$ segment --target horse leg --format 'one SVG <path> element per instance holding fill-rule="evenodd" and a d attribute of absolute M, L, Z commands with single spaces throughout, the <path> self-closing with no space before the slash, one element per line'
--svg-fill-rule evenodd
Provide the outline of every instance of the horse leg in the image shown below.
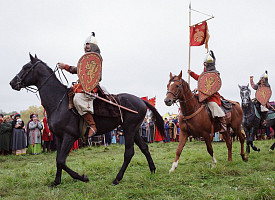
<path fill-rule="evenodd" d="M 212 158 L 212 167 L 216 166 L 217 162 L 214 156 L 213 155 L 213 150 L 210 137 L 208 133 L 203 134 L 208 136 L 206 137 L 204 137 L 205 142 L 207 147 L 207 150 L 210 155 Z"/>
<path fill-rule="evenodd" d="M 134 137 L 133 133 L 132 133 L 128 131 L 124 131 L 125 143 L 124 161 L 122 166 L 120 170 L 112 184 L 113 185 L 117 185 L 121 179 L 122 179 L 126 169 L 128 166 L 131 160 L 134 155 Z"/>
<path fill-rule="evenodd" d="M 54 187 L 60 184 L 61 182 L 62 169 L 60 165 L 57 164 L 57 163 L 56 161 L 57 172 L 56 171 L 56 176 L 54 181 L 51 185 L 51 187 Z M 57 151 L 56 160 L 57 162 L 57 159 L 59 155 L 61 149 L 62 139 L 56 138 L 56 145 Z"/>
<path fill-rule="evenodd" d="M 64 135 L 63 140 L 61 146 L 61 148 L 57 156 L 57 158 L 56 160 L 58 169 L 65 170 L 72 178 L 77 179 L 84 182 L 88 182 L 89 180 L 86 175 L 83 175 L 81 176 L 77 173 L 72 170 L 68 167 L 67 167 L 66 163 L 66 159 L 73 145 L 76 140 L 75 138 L 69 135 Z M 59 183 L 60 185 L 61 180 L 60 178 Z M 54 181 L 55 185 L 57 185 L 56 182 L 55 183 Z"/>
<path fill-rule="evenodd" d="M 239 128 L 233 128 L 234 133 L 236 134 L 239 139 L 241 146 L 241 154 L 240 154 L 242 158 L 243 161 L 248 161 L 248 159 L 245 155 L 244 148 L 244 143 L 245 139 L 244 136 L 241 131 L 241 127 L 237 127 Z"/>
<path fill-rule="evenodd" d="M 251 143 L 250 143 L 252 148 L 254 151 L 258 151 L 259 153 L 260 149 L 255 146 L 254 147 L 253 141 L 256 134 L 257 129 L 258 130 L 255 126 L 254 128 L 253 126 L 252 131 Z"/>
<path fill-rule="evenodd" d="M 136 133 L 135 136 L 134 141 L 140 149 L 145 156 L 149 165 L 149 166 L 151 173 L 155 173 L 156 168 L 150 153 L 148 147 L 148 146 L 144 141 L 139 134 L 140 133 Z"/>
<path fill-rule="evenodd" d="M 176 152 L 176 156 L 171 168 L 169 171 L 169 173 L 173 172 L 177 167 L 178 165 L 178 161 L 184 147 L 188 139 L 188 134 L 183 132 L 183 131 L 180 130 L 179 137 L 179 142 L 178 147 Z"/>
<path fill-rule="evenodd" d="M 228 131 L 226 131 L 225 133 L 224 131 L 223 137 L 226 143 L 228 151 L 228 161 L 232 161 L 232 140 L 230 136 Z"/>

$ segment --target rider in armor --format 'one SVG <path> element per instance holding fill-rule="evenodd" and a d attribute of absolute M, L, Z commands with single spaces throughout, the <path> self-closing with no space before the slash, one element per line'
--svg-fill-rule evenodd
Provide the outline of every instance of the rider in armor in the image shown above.
<path fill-rule="evenodd" d="M 254 90 L 258 90 L 259 88 L 263 86 L 270 87 L 269 83 L 268 82 L 268 75 L 266 70 L 265 72 L 260 78 L 259 82 L 256 84 L 254 84 L 253 77 L 254 76 L 250 76 L 250 82 L 251 86 Z M 261 114 L 262 125 L 265 126 L 267 122 L 266 121 L 268 109 L 268 104 L 264 105 L 260 105 L 262 104 L 257 100 L 255 98 L 255 103 L 256 107 Z"/>
<path fill-rule="evenodd" d="M 225 118 L 225 114 L 223 110 L 220 108 L 221 104 L 220 94 L 217 92 L 210 96 L 206 99 L 207 103 L 208 106 L 212 114 L 213 119 L 214 118 L 217 118 L 221 125 L 220 133 L 227 131 L 227 126 Z M 216 69 L 215 65 L 216 59 L 212 50 L 211 49 L 209 53 L 206 57 L 204 61 L 204 71 L 201 73 L 210 72 L 216 72 L 218 75 L 219 73 Z M 188 70 L 188 72 L 193 79 L 198 80 L 200 76 L 200 75 L 197 74 L 190 70 Z"/>
<path fill-rule="evenodd" d="M 86 121 L 90 128 L 89 130 L 88 137 L 91 137 L 95 135 L 97 131 L 96 125 L 92 115 L 94 113 L 93 106 L 93 100 L 96 98 L 84 93 L 82 86 L 80 82 L 78 82 L 73 85 L 73 91 L 74 95 L 73 99 L 73 103 L 76 108 L 78 112 L 84 119 Z M 85 41 L 84 45 L 84 49 L 85 53 L 92 52 L 98 53 L 100 56 L 100 50 L 97 44 L 94 31 Z M 58 63 L 60 69 L 64 69 L 69 72 L 73 74 L 77 74 L 77 67 L 67 65 L 67 64 L 62 63 Z M 97 88 L 96 88 L 91 92 L 95 93 L 97 92 Z M 69 108 L 72 108 L 72 106 L 69 102 Z M 69 98 L 72 97 L 69 93 Z"/>

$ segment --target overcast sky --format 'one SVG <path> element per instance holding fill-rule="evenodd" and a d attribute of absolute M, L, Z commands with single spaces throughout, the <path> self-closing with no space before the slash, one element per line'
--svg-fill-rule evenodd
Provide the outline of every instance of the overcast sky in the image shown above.
<path fill-rule="evenodd" d="M 9 84 L 10 80 L 20 71 L 23 65 L 29 62 L 29 52 L 36 55 L 54 69 L 57 62 L 62 62 L 72 65 L 76 65 L 80 57 L 84 54 L 83 45 L 86 38 L 94 31 L 103 56 L 103 79 L 101 83 L 110 93 L 130 93 L 139 97 L 146 96 L 150 98 L 156 96 L 156 106 L 160 113 L 171 112 L 177 113 L 177 106 L 168 107 L 163 103 L 166 93 L 166 88 L 169 78 L 169 73 L 178 74 L 183 69 L 183 78 L 187 81 L 189 31 L 188 24 L 189 1 L 179 0 L 87 0 L 0 0 L 0 57 L 1 63 L 0 86 L 0 109 L 6 112 L 26 110 L 30 105 L 40 105 L 40 102 L 34 94 L 21 90 L 20 92 L 12 90 Z M 192 8 L 209 14 L 213 14 L 215 18 L 207 22 L 210 34 L 209 47 L 214 51 L 217 61 L 216 69 L 220 72 L 222 81 L 221 95 L 232 100 L 240 101 L 238 84 L 246 86 L 249 82 L 249 76 L 253 74 L 256 83 L 266 69 L 269 73 L 269 80 L 271 87 L 275 87 L 275 1 L 271 0 L 260 1 L 256 0 L 192 0 Z M 206 50 L 202 47 L 191 47 L 191 69 L 197 73 L 202 72 Z M 208 17 L 192 11 L 192 25 Z M 70 82 L 77 80 L 77 75 L 66 74 Z M 191 80 L 191 89 L 197 88 L 197 82 Z"/>

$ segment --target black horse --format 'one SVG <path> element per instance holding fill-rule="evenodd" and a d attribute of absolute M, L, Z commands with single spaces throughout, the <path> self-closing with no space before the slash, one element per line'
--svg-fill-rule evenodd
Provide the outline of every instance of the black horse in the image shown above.
<path fill-rule="evenodd" d="M 255 151 L 260 151 L 260 149 L 255 146 L 254 147 L 253 141 L 255 136 L 258 129 L 261 128 L 261 119 L 256 115 L 255 111 L 255 106 L 253 102 L 250 97 L 251 93 L 250 88 L 249 90 L 249 85 L 245 86 L 239 86 L 240 90 L 240 95 L 242 100 L 243 118 L 242 125 L 244 129 L 246 136 L 247 142 L 247 146 L 246 150 L 248 154 L 250 151 L 250 146 Z M 267 120 L 267 127 L 272 127 L 274 130 L 275 126 L 275 119 L 270 119 L 272 120 Z"/>
<path fill-rule="evenodd" d="M 55 72 L 35 56 L 34 58 L 30 53 L 30 62 L 24 65 L 21 71 L 14 77 L 10 83 L 13 89 L 18 90 L 28 87 L 32 85 L 36 86 L 39 92 L 43 106 L 47 113 L 49 128 L 57 137 L 57 151 L 56 162 L 57 170 L 55 179 L 51 186 L 55 186 L 61 183 L 61 178 L 62 170 L 65 170 L 72 178 L 87 182 L 89 181 L 88 177 L 84 174 L 82 176 L 69 168 L 66 164 L 66 159 L 73 144 L 81 135 L 79 128 L 80 117 L 70 110 L 68 110 L 68 88 L 59 81 L 55 75 Z M 147 102 L 133 95 L 124 93 L 117 95 L 120 103 L 123 106 L 129 108 L 138 112 L 138 115 L 125 110 L 121 110 L 122 114 L 122 118 L 120 117 L 113 118 L 107 117 L 94 116 L 96 124 L 98 130 L 98 134 L 103 134 L 108 132 L 121 125 L 124 131 L 125 143 L 124 161 L 120 170 L 112 184 L 116 186 L 123 177 L 124 173 L 134 154 L 134 143 L 136 143 L 146 157 L 151 173 L 155 173 L 156 168 L 149 151 L 148 146 L 144 141 L 139 134 L 139 128 L 146 114 L 147 106 L 153 113 L 156 121 L 156 125 L 162 136 L 165 136 L 164 131 L 164 123 L 162 118 L 155 108 Z"/>

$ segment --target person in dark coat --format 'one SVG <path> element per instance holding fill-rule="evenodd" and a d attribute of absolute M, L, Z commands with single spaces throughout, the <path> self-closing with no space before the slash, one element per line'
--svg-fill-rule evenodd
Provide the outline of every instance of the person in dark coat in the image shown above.
<path fill-rule="evenodd" d="M 14 115 L 14 119 L 12 122 L 12 126 L 13 130 L 12 135 L 12 151 L 15 155 L 19 155 L 26 154 L 26 146 L 27 144 L 25 132 L 24 121 L 23 122 L 20 118 L 21 116 L 20 114 L 16 114 Z"/>
<path fill-rule="evenodd" d="M 1 155 L 5 155 L 9 151 L 10 145 L 10 139 L 12 132 L 12 126 L 10 117 L 8 115 L 3 118 L 3 121 L 0 126 L 0 149 Z"/>

